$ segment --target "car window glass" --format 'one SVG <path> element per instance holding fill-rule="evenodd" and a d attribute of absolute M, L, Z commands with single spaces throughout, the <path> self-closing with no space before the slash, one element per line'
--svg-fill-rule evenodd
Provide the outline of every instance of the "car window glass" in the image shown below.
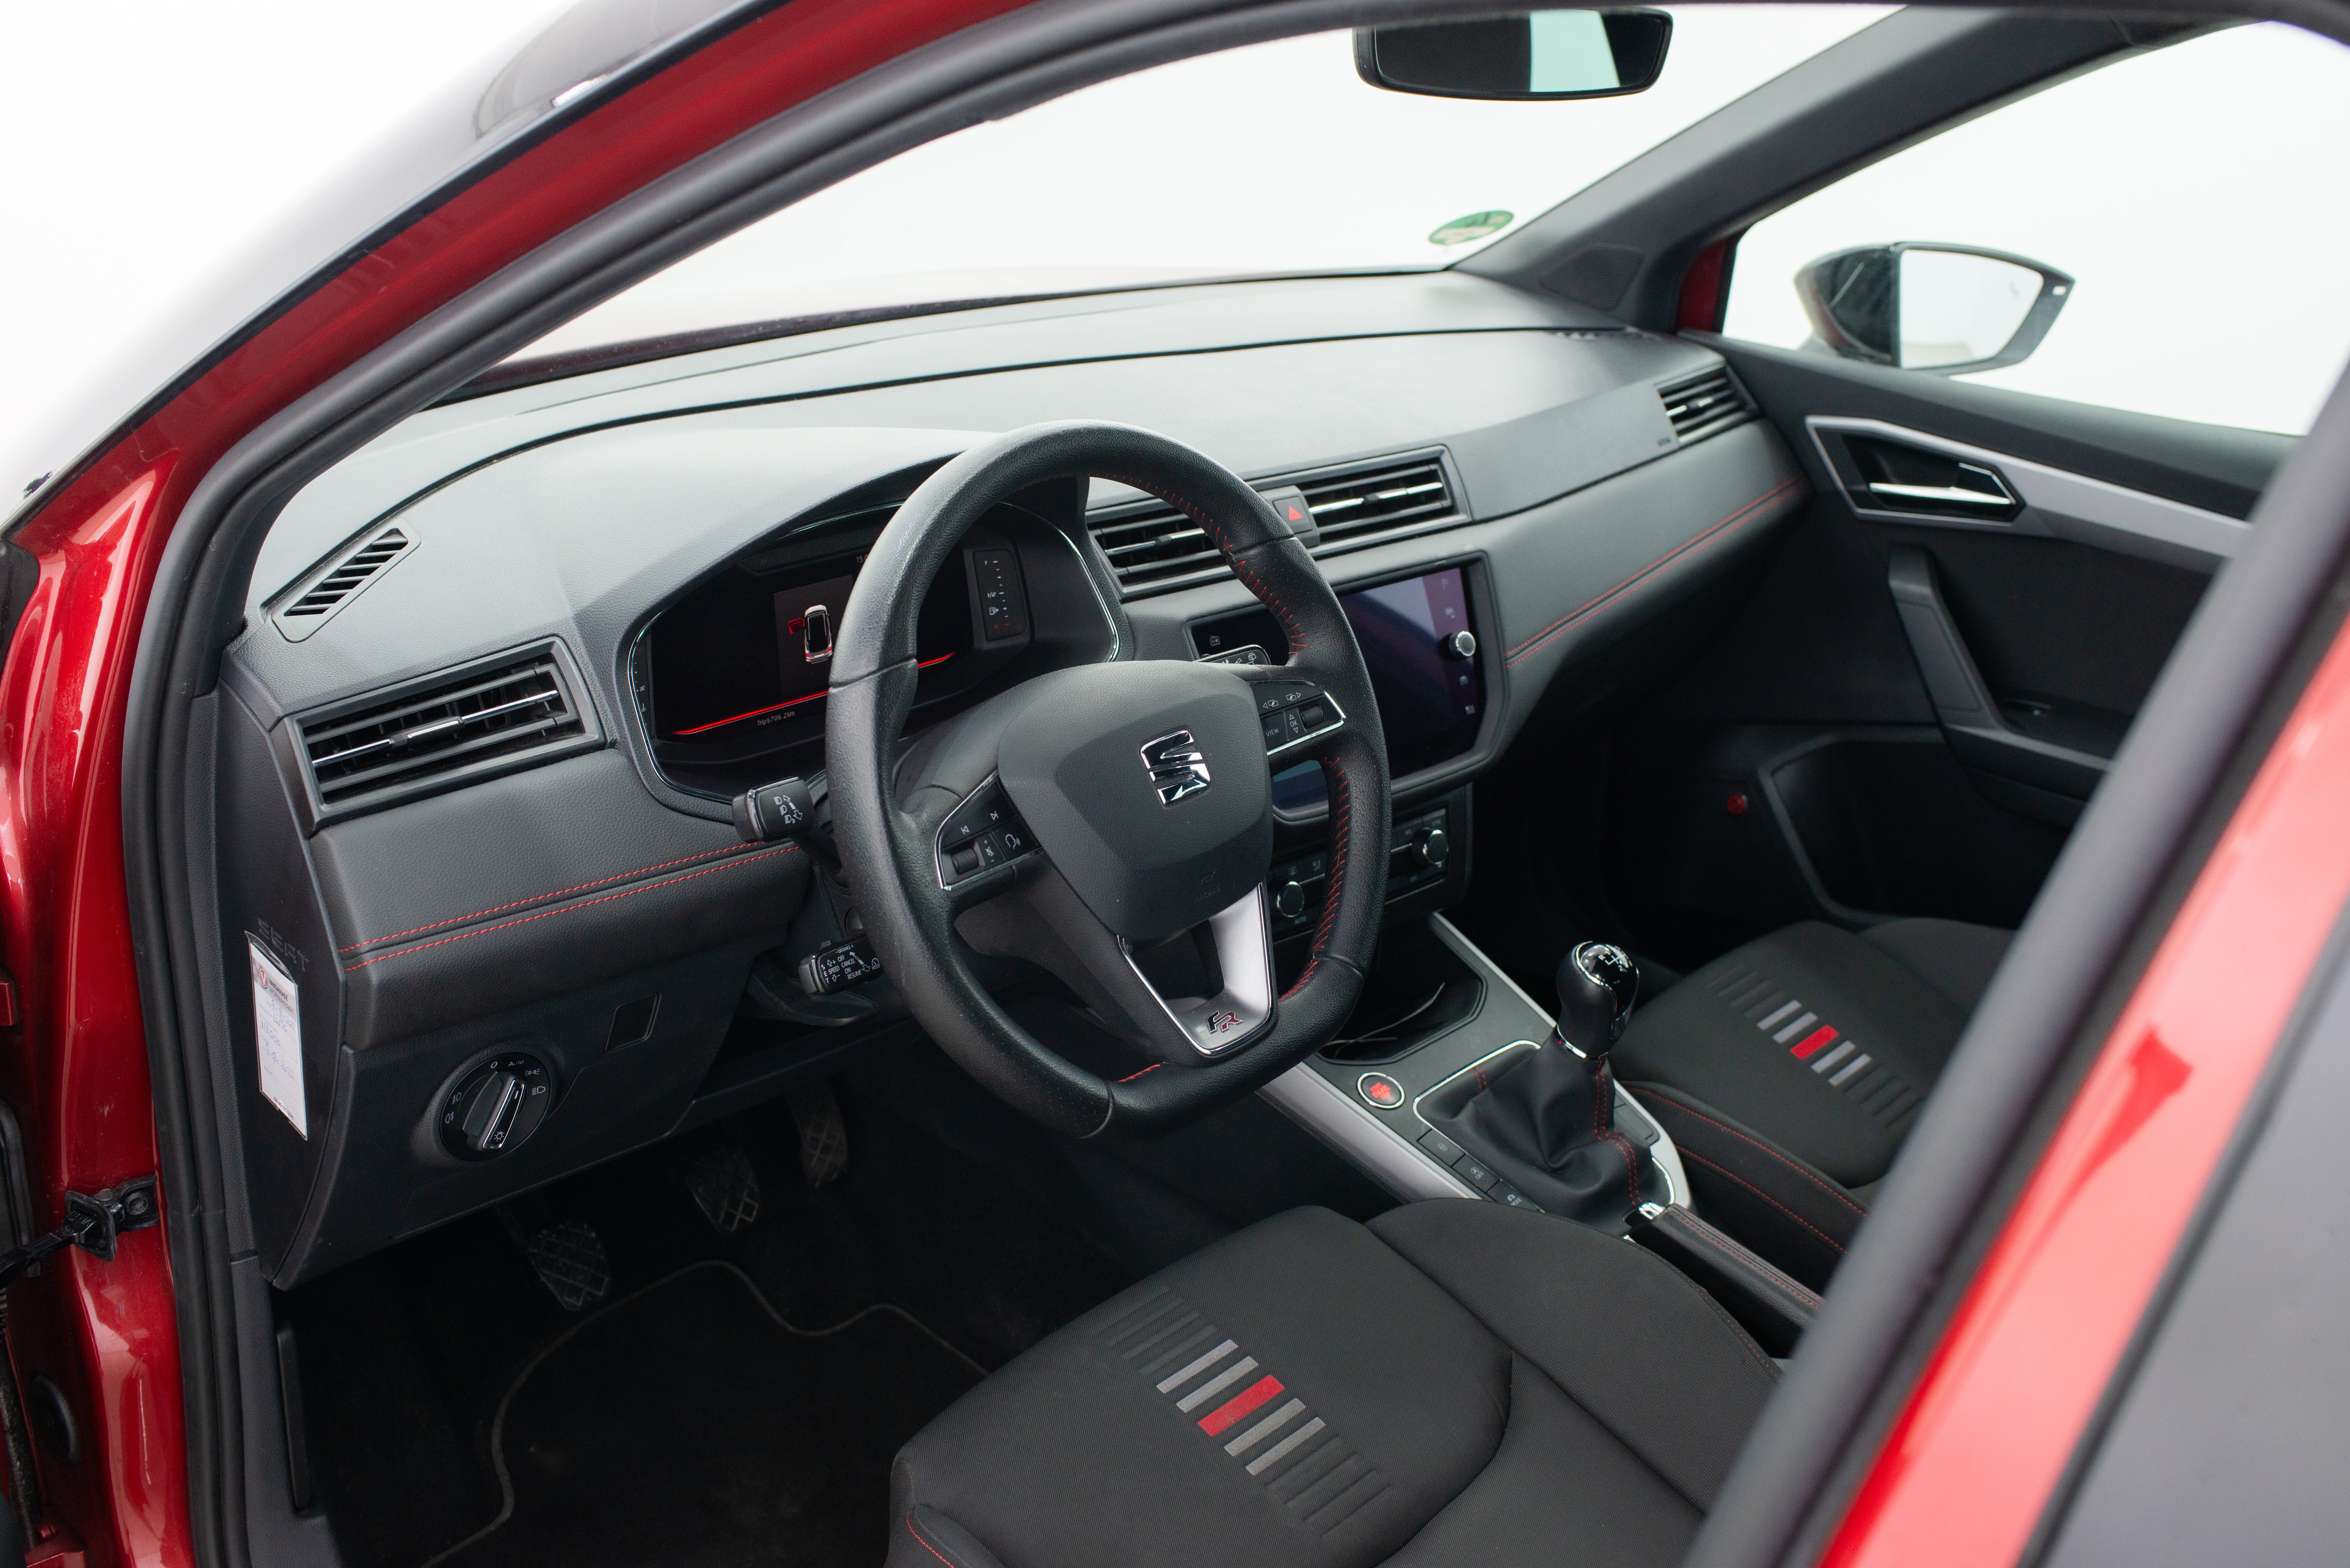
<path fill-rule="evenodd" d="M 522 357 L 829 313 L 1113 289 L 1198 279 L 1439 268 L 1475 253 L 1672 134 L 1887 15 L 1889 7 L 1838 5 L 1708 5 L 1677 9 L 1671 46 L 1657 84 L 1631 97 L 1530 103 L 1466 101 L 1380 90 L 1358 78 L 1351 32 L 1336 31 L 1222 51 L 1118 78 L 920 146 L 797 202 L 646 280 L 530 347 Z"/>
<path fill-rule="evenodd" d="M 1958 372 L 1973 381 L 2128 410 L 2295 434 L 2305 432 L 2350 352 L 2350 293 L 2332 281 L 2350 242 L 2350 204 L 2339 150 L 2350 144 L 2350 50 L 2278 23 L 2223 30 L 2123 60 L 1984 115 L 1860 171 L 1753 225 L 1737 246 L 1725 330 L 1731 337 L 1791 348 L 1821 346 L 1794 281 L 1808 263 L 1856 247 L 1918 241 L 2007 253 L 2012 260 L 1907 247 L 1898 254 L 1898 348 L 1844 353 L 1927 371 L 1988 359 L 2024 325 L 2044 281 L 2024 260 L 2055 269 L 2054 325 L 2021 362 Z"/>

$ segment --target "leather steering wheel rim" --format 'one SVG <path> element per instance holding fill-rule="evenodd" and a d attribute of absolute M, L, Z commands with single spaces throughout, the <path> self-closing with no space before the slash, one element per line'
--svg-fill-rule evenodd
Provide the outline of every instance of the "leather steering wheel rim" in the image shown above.
<path fill-rule="evenodd" d="M 940 468 L 897 512 L 868 553 L 837 634 L 827 714 L 827 774 L 835 836 L 866 931 L 918 1022 L 962 1067 L 1012 1107 L 1067 1136 L 1158 1132 L 1186 1123 L 1265 1084 L 1329 1040 L 1354 1007 L 1376 942 L 1388 859 L 1390 794 L 1386 753 L 1367 667 L 1336 595 L 1309 554 L 1252 487 L 1207 456 L 1158 433 L 1108 422 L 1059 422 L 1016 430 L 968 451 Z M 1329 785 L 1332 862 L 1326 899 L 1306 965 L 1275 1003 L 1269 1028 L 1228 1055 L 1191 1062 L 1162 1061 L 1111 1082 L 1056 1054 L 1014 1021 L 975 979 L 954 896 L 938 885 L 934 837 L 938 817 L 923 820 L 901 805 L 895 785 L 903 729 L 916 697 L 918 616 L 925 592 L 966 531 L 999 501 L 1036 485 L 1088 477 L 1107 478 L 1154 493 L 1194 519 L 1287 635 L 1290 663 L 1269 673 L 1313 680 L 1337 702 L 1345 725 L 1286 755 L 1321 762 Z M 1232 667 L 1235 681 L 1264 675 Z"/>

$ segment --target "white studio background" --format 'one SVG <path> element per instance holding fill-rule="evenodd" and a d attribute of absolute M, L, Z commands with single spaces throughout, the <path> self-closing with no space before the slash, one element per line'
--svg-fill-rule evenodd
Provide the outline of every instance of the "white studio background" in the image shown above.
<path fill-rule="evenodd" d="M 821 194 L 669 271 L 548 339 L 540 348 L 869 304 L 1237 272 L 1446 263 L 1475 248 L 1430 245 L 1436 226 L 1484 209 L 1512 210 L 1520 223 L 1707 111 L 1885 13 L 1874 7 L 1684 7 L 1662 84 L 1646 96 L 1569 105 L 1468 105 L 1378 93 L 1356 81 L 1342 36 L 1302 39 L 1161 68 L 943 140 Z M 0 0 L 0 186 L 12 243 L 0 249 L 0 496 L 73 454 L 231 324 L 189 304 L 274 292 L 238 270 L 258 237 L 336 197 L 357 213 L 346 171 L 411 109 L 513 51 L 565 7 L 565 0 L 248 0 L 198 6 L 146 0 L 88 6 Z M 1845 243 L 1939 237 L 2036 254 L 2080 277 L 2078 295 L 2035 359 L 1985 379 L 2153 411 L 2302 431 L 2350 342 L 2350 294 L 2334 281 L 2350 231 L 2338 150 L 2350 145 L 2350 50 L 2269 26 L 2221 36 L 2095 73 L 1903 154 L 1905 169 L 1936 158 L 1932 181 L 1860 175 L 1757 227 L 1741 251 L 1731 327 L 1739 334 L 1793 344 L 1804 335 L 1788 279 L 1802 262 Z M 2194 69 L 2190 51 L 2226 47 L 2259 57 L 2222 79 Z"/>
<path fill-rule="evenodd" d="M 1888 13 L 1885 6 L 1767 5 L 1681 6 L 1662 79 L 1646 94 L 1549 104 L 1455 101 L 1382 91 L 1359 80 L 1345 31 L 1244 47 L 1138 73 L 942 138 L 822 192 L 681 263 L 540 341 L 532 355 L 701 327 L 879 306 L 1113 286 L 1148 280 L 1452 263 L 1480 246 L 1433 244 L 1430 234 L 1458 218 L 1497 210 L 1514 213 L 1513 230 L 1671 134 Z"/>
<path fill-rule="evenodd" d="M 287 281 L 249 277 L 255 244 L 307 209 L 313 210 L 386 131 L 450 83 L 486 78 L 480 62 L 510 57 L 570 0 L 108 0 L 101 4 L 0 0 L 0 210 L 8 219 L 0 261 L 0 516 L 27 481 L 70 459 Z M 387 216 L 403 192 L 382 192 L 374 217 Z M 215 316 L 191 307 L 223 298 L 239 302 Z"/>
<path fill-rule="evenodd" d="M 1944 240 L 2017 253 L 2074 275 L 2078 284 L 2048 337 L 2026 362 L 1965 379 L 2147 413 L 2297 434 L 2305 433 L 2350 353 L 2350 291 L 2343 278 L 2350 246 L 2350 49 L 2278 23 L 2201 36 L 2103 68 L 1993 112 L 1870 167 L 1755 225 L 1739 244 L 1726 328 L 1730 336 L 1794 348 L 1810 334 L 1791 281 L 1804 263 L 1846 246 L 1906 240 Z"/>

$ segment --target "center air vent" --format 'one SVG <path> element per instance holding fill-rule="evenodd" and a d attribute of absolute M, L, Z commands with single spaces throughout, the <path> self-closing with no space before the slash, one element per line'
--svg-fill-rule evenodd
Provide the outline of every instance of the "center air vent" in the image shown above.
<path fill-rule="evenodd" d="M 318 824 L 484 779 L 602 743 L 591 712 L 574 698 L 578 682 L 558 644 L 549 643 L 432 676 L 296 719 L 291 727 Z"/>
<path fill-rule="evenodd" d="M 318 566 L 296 584 L 294 593 L 275 612 L 276 625 L 287 640 L 301 641 L 414 547 L 414 541 L 396 525 L 389 525 L 364 536 L 357 545 Z"/>
<path fill-rule="evenodd" d="M 1299 482 L 1315 520 L 1323 545 L 1383 536 L 1418 524 L 1454 517 L 1455 508 L 1442 466 L 1434 458 L 1413 462 Z"/>
<path fill-rule="evenodd" d="M 1659 393 L 1675 432 L 1683 445 L 1752 419 L 1754 408 L 1724 365 L 1692 377 L 1659 386 Z"/>
<path fill-rule="evenodd" d="M 1319 532 L 1316 556 L 1419 529 L 1463 522 L 1443 466 L 1436 453 L 1288 478 L 1262 479 L 1252 483 L 1264 492 L 1294 483 L 1303 491 Z M 1103 510 L 1088 517 L 1088 524 L 1128 595 L 1211 580 L 1228 570 L 1204 530 L 1189 515 L 1154 501 Z"/>

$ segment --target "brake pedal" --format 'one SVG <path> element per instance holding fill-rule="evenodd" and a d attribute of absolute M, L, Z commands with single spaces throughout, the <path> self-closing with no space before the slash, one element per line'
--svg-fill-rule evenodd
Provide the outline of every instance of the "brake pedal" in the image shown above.
<path fill-rule="evenodd" d="M 793 1092 L 787 1099 L 798 1135 L 798 1154 L 803 1173 L 811 1192 L 831 1183 L 844 1174 L 847 1161 L 847 1137 L 838 1105 L 827 1084 L 819 1083 Z"/>
<path fill-rule="evenodd" d="M 537 1276 L 564 1311 L 576 1313 L 602 1299 L 611 1288 L 611 1275 L 608 1259 L 598 1234 L 586 1222 L 568 1221 L 540 1230 L 527 1238 L 525 1254 Z"/>
<path fill-rule="evenodd" d="M 761 1190 L 755 1171 L 741 1148 L 729 1146 L 709 1151 L 687 1167 L 682 1177 L 690 1195 L 714 1230 L 729 1234 L 756 1220 L 761 1209 Z"/>

